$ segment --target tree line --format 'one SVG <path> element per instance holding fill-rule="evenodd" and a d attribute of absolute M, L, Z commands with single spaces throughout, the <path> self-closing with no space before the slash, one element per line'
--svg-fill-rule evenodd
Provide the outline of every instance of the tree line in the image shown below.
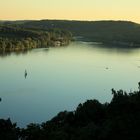
<path fill-rule="evenodd" d="M 18 50 L 22 50 L 34 48 L 47 47 L 51 46 L 55 46 L 56 44 L 54 43 L 59 42 L 59 46 L 68 44 L 69 42 L 72 38 L 72 34 L 69 32 L 65 30 L 55 29 L 44 30 L 46 31 L 38 30 L 28 29 L 19 27 L 7 26 L 0 26 L 0 51 L 7 51 Z"/>
<path fill-rule="evenodd" d="M 86 41 L 91 41 L 98 42 L 109 45 L 114 45 L 117 47 L 128 47 L 132 48 L 136 47 L 140 47 L 140 39 L 139 41 L 140 35 L 140 24 L 139 24 L 129 21 L 84 21 L 56 20 L 40 20 L 36 21 L 32 20 L 26 21 L 10 21 L 0 22 L 0 26 L 10 26 L 16 28 L 20 28 L 28 30 L 39 31 L 47 31 L 55 29 L 59 29 L 62 35 L 64 33 L 66 37 L 69 37 L 71 33 L 76 37 L 81 37 L 81 39 L 79 40 Z M 65 29 L 65 33 L 63 32 Z"/>
<path fill-rule="evenodd" d="M 71 31 L 74 36 L 82 36 L 82 40 L 87 41 L 101 42 L 105 44 L 113 44 L 118 46 L 116 47 L 121 47 L 125 46 L 130 47 L 140 47 L 140 24 L 135 23 L 130 21 L 89 21 L 80 21 L 56 20 L 41 20 L 39 21 L 26 21 L 19 25 L 19 24 L 15 22 L 13 24 L 28 28 L 45 29 L 57 28 L 61 29 L 65 29 Z M 10 24 L 12 23 L 7 23 Z"/>
<path fill-rule="evenodd" d="M 20 128 L 16 126 L 16 123 L 12 123 L 10 119 L 4 120 L 6 119 L 0 119 L 0 140 L 19 140 L 17 139 L 25 140 L 95 140 L 108 140 L 112 139 L 114 140 L 123 139 L 132 140 L 136 140 L 140 138 L 140 127 L 139 129 L 140 123 L 140 82 L 138 88 L 138 90 L 128 93 L 122 90 L 117 91 L 112 88 L 112 93 L 113 97 L 110 103 L 101 103 L 97 100 L 87 100 L 84 104 L 79 104 L 75 111 L 70 111 L 72 112 L 65 111 L 58 113 L 59 114 L 50 120 L 41 124 L 35 124 L 31 123 L 25 128 Z"/>

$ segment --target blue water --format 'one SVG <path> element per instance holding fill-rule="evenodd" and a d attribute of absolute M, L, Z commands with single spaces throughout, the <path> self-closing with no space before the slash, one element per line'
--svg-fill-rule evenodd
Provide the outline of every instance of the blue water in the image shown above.
<path fill-rule="evenodd" d="M 32 122 L 39 123 L 46 121 L 57 115 L 58 112 L 66 110 L 70 111 L 76 109 L 77 105 L 84 102 L 88 99 L 98 99 L 101 103 L 109 102 L 112 97 L 111 92 L 111 88 L 119 89 L 123 89 L 128 91 L 137 89 L 137 84 L 140 80 L 140 49 L 129 49 L 125 48 L 121 49 L 116 49 L 114 46 L 112 49 L 107 46 L 96 44 L 89 42 L 72 42 L 69 46 L 65 47 L 61 47 L 45 49 L 36 49 L 29 51 L 26 53 L 18 53 L 20 54 L 12 53 L 9 55 L 0 55 L 0 97 L 2 98 L 2 102 L 0 102 L 0 118 L 6 118 L 10 117 L 12 121 L 17 122 L 17 126 L 25 127 L 27 124 Z M 25 80 L 24 73 L 26 68 L 28 75 Z"/>

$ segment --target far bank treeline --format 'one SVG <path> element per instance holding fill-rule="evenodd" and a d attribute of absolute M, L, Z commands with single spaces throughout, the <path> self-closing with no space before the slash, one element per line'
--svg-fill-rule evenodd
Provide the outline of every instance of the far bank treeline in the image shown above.
<path fill-rule="evenodd" d="M 69 31 L 60 29 L 52 28 L 54 29 L 42 30 L 28 29 L 21 27 L 2 25 L 1 27 L 0 25 L 0 51 L 16 51 L 29 49 L 34 48 L 46 47 L 53 46 L 61 46 L 66 45 L 68 44 L 71 39 L 72 41 L 72 35 Z"/>
<path fill-rule="evenodd" d="M 140 24 L 128 21 L 78 21 L 58 20 L 41 20 L 39 21 L 27 21 L 9 22 L 5 22 L 5 24 L 11 24 L 20 26 L 28 28 L 34 28 L 43 29 L 54 28 L 65 29 L 71 32 L 72 32 L 73 35 L 77 37 L 81 37 L 80 40 L 85 41 L 90 41 L 99 42 L 105 44 L 117 45 L 117 47 L 122 47 L 124 46 L 133 48 L 134 47 L 140 47 Z"/>
<path fill-rule="evenodd" d="M 0 21 L 0 50 L 15 50 L 42 47 L 55 46 L 59 46 L 68 44 L 71 39 L 72 41 L 72 35 L 74 36 L 76 40 L 87 41 L 100 42 L 98 43 L 106 44 L 111 46 L 114 45 L 117 47 L 128 47 L 133 48 L 140 47 L 140 24 L 128 21 L 79 21 L 57 20 L 40 20 L 36 21 L 32 20 L 22 21 L 23 20 L 19 21 Z"/>

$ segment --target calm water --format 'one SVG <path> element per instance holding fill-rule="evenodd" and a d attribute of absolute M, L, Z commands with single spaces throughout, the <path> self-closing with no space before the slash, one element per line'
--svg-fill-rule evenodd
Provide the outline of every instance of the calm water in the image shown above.
<path fill-rule="evenodd" d="M 110 49 L 105 46 L 103 46 L 91 43 L 79 42 L 75 42 L 66 47 L 55 48 L 45 49 L 35 49 L 26 53 L 17 54 L 13 53 L 9 55 L 4 55 L 0 56 L 0 97 L 2 98 L 2 102 L 0 102 L 0 118 L 6 118 L 10 117 L 13 121 L 17 122 L 18 126 L 22 126 L 23 127 L 27 124 L 33 122 L 40 123 L 44 121 L 48 120 L 55 116 L 59 112 L 65 110 L 74 110 L 80 102 L 84 102 L 88 99 L 97 99 L 103 103 L 111 100 L 112 97 L 111 92 L 112 87 L 118 90 L 121 88 L 128 91 L 132 90 L 137 89 L 137 84 L 140 80 L 140 49 L 132 49 L 134 50 L 126 49 Z M 25 68 L 28 74 L 26 80 L 24 74 Z"/>

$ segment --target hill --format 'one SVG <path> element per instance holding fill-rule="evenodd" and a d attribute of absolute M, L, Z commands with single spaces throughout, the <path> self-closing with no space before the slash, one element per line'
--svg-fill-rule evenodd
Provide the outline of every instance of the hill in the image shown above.
<path fill-rule="evenodd" d="M 58 29 L 52 28 L 54 29 L 44 30 L 46 31 L 41 30 L 31 29 L 19 26 L 17 26 L 21 24 L 21 21 L 20 24 L 16 22 L 17 25 L 15 26 L 14 22 L 10 23 L 10 25 L 6 25 L 6 23 L 0 25 L 0 51 L 15 51 L 28 49 L 33 48 L 44 47 L 55 46 L 59 46 L 68 44 L 69 42 L 72 38 L 72 34 L 69 32 L 64 30 Z"/>
<path fill-rule="evenodd" d="M 58 20 L 35 20 L 37 21 L 31 20 L 23 20 L 19 21 L 1 21 L 0 24 L 0 46 L 1 50 L 5 50 L 3 49 L 5 45 L 6 44 L 6 49 L 10 47 L 9 51 L 14 49 L 17 50 L 20 48 L 31 48 L 35 47 L 54 46 L 58 44 L 64 45 L 62 44 L 66 44 L 70 41 L 67 40 L 72 40 L 72 35 L 74 36 L 76 40 L 88 41 L 99 42 L 105 44 L 112 44 L 118 47 L 128 47 L 132 48 L 136 47 L 140 47 L 140 24 L 128 21 L 80 21 Z M 11 40 L 8 42 L 14 42 L 16 43 L 5 43 L 9 41 L 6 40 Z M 18 47 L 20 46 L 21 43 L 23 47 Z M 28 42 L 33 42 L 30 44 L 26 42 Z M 17 47 L 13 47 L 13 46 L 17 46 Z M 14 38 L 15 40 L 12 39 Z"/>
<path fill-rule="evenodd" d="M 82 40 L 87 41 L 103 42 L 102 43 L 121 45 L 131 47 L 140 47 L 140 24 L 128 21 L 77 21 L 59 20 L 41 20 L 39 21 L 26 21 L 18 26 L 20 26 L 27 28 L 40 29 L 44 30 L 56 28 L 68 30 L 68 31 L 72 32 L 73 35 L 77 37 L 77 36 L 82 38 Z"/>

